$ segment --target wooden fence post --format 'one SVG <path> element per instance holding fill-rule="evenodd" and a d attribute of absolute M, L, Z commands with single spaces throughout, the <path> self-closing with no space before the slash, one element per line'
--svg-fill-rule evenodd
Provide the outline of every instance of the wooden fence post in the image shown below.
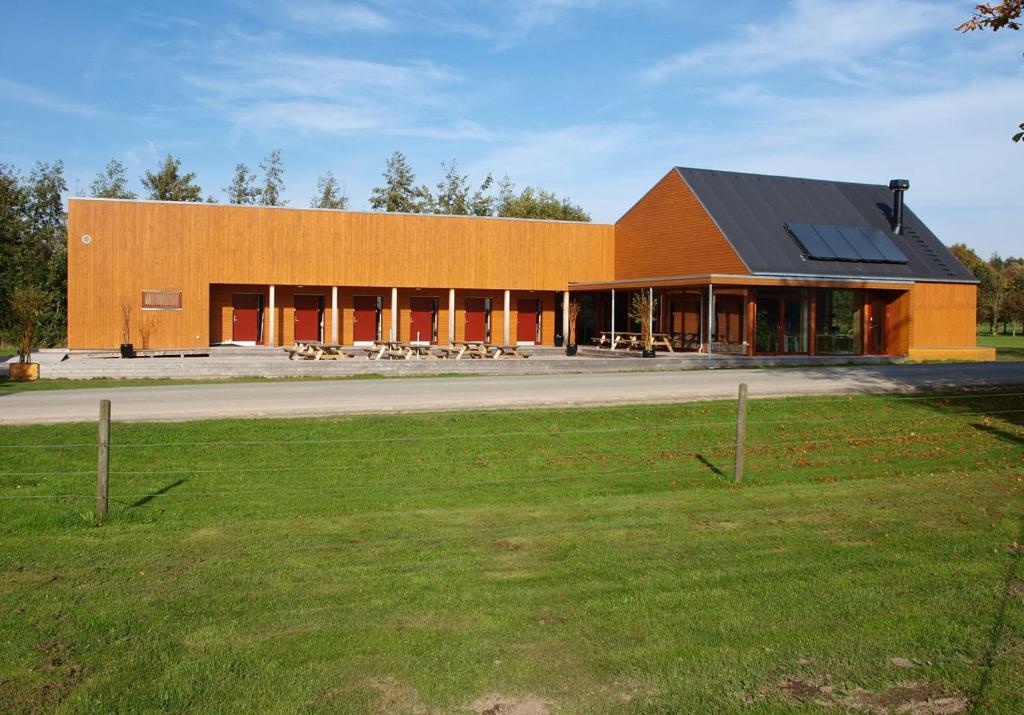
<path fill-rule="evenodd" d="M 96 523 L 100 524 L 106 516 L 108 511 L 108 479 L 109 457 L 110 423 L 111 402 L 105 399 L 100 401 L 97 476 L 96 512 Z"/>
<path fill-rule="evenodd" d="M 743 477 L 744 463 L 745 429 L 746 431 L 746 407 L 748 387 L 747 383 L 741 383 L 739 387 L 737 413 L 736 442 L 736 447 L 734 463 L 734 479 L 735 483 L 740 483 Z"/>

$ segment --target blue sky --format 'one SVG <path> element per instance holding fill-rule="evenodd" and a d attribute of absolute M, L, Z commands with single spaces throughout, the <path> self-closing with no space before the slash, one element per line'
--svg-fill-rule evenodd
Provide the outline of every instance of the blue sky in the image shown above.
<path fill-rule="evenodd" d="M 1024 149 L 1007 138 L 1024 116 L 1024 33 L 955 33 L 974 3 L 889 0 L 807 0 L 740 2 L 509 0 L 502 2 L 300 1 L 234 2 L 126 3 L 6 3 L 0 35 L 0 160 L 27 171 L 35 160 L 64 159 L 71 189 L 83 190 L 112 156 L 126 162 L 135 191 L 141 174 L 168 152 L 180 157 L 207 193 L 220 198 L 237 161 L 254 166 L 273 148 L 282 149 L 290 205 L 307 206 L 319 174 L 331 168 L 345 187 L 354 209 L 363 209 L 391 151 L 404 151 L 421 181 L 434 185 L 442 162 L 455 157 L 475 181 L 490 172 L 568 195 L 602 221 L 614 221 L 674 164 L 879 183 L 898 176 L 912 181 L 907 201 L 947 243 L 963 241 L 982 252 L 1023 253 L 1021 185 Z"/>

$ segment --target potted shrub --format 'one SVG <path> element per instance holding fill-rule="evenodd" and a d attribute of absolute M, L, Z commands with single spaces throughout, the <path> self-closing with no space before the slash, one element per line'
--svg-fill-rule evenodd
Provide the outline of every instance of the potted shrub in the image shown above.
<path fill-rule="evenodd" d="M 122 320 L 122 343 L 120 346 L 120 356 L 125 359 L 134 357 L 134 348 L 131 342 L 130 330 L 131 316 L 131 306 L 127 301 L 121 304 Z"/>
<path fill-rule="evenodd" d="M 653 331 L 652 318 L 656 303 L 648 291 L 641 290 L 633 294 L 630 310 L 630 317 L 640 325 L 641 331 L 641 341 L 643 346 L 642 357 L 647 358 L 654 358 L 656 354 L 653 348 Z"/>
<path fill-rule="evenodd" d="M 569 303 L 568 310 L 568 322 L 567 331 L 568 339 L 565 350 L 567 356 L 574 356 L 577 354 L 578 347 L 576 343 L 576 327 L 580 309 L 580 303 L 574 300 Z"/>
<path fill-rule="evenodd" d="M 47 294 L 39 288 L 28 286 L 19 286 L 12 291 L 11 304 L 17 332 L 18 344 L 18 362 L 9 365 L 9 375 L 11 380 L 20 381 L 29 381 L 39 379 L 39 364 L 31 362 L 31 351 L 39 318 L 47 302 Z"/>

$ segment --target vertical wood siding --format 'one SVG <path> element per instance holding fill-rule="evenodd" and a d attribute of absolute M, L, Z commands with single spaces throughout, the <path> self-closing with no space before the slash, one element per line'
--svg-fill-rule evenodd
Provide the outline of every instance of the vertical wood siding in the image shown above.
<path fill-rule="evenodd" d="M 910 341 L 910 348 L 959 347 L 974 347 L 976 343 L 976 302 L 977 286 L 972 284 L 930 283 L 916 283 L 912 289 Z"/>
<path fill-rule="evenodd" d="M 151 347 L 201 347 L 231 335 L 224 323 L 224 295 L 210 286 L 276 284 L 275 342 L 287 341 L 292 332 L 292 285 L 319 286 L 324 290 L 326 314 L 325 335 L 330 335 L 330 286 L 337 284 L 346 342 L 350 341 L 351 286 L 370 286 L 390 304 L 390 288 L 422 288 L 439 297 L 439 339 L 447 339 L 447 291 L 565 290 L 569 280 L 609 280 L 613 278 L 614 226 L 600 224 L 346 212 L 173 203 L 87 200 L 74 198 L 69 201 L 68 284 L 69 348 L 115 348 L 121 341 L 120 304 L 131 305 L 136 330 L 140 325 L 142 290 L 181 290 L 182 311 L 146 311 Z M 390 324 L 390 306 L 383 318 L 385 338 Z M 84 233 L 93 237 L 89 245 L 81 242 Z M 211 295 L 220 301 L 210 313 Z M 268 321 L 270 297 L 264 297 Z"/>
<path fill-rule="evenodd" d="M 615 225 L 615 279 L 643 278 L 659 276 L 676 276 L 713 273 L 749 274 L 747 269 L 679 174 L 673 169 Z"/>

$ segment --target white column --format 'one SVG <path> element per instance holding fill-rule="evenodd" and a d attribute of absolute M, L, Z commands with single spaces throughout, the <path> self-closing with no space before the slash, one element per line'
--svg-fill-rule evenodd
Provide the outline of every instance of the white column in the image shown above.
<path fill-rule="evenodd" d="M 340 322 L 338 310 L 338 291 L 337 286 L 332 286 L 331 303 L 331 313 L 332 317 L 331 332 L 331 340 L 332 344 L 339 344 L 339 324 Z"/>
<path fill-rule="evenodd" d="M 565 290 L 563 297 L 563 309 L 562 313 L 563 329 L 563 345 L 568 345 L 571 332 L 569 324 L 570 319 L 569 315 L 570 293 Z"/>
<path fill-rule="evenodd" d="M 399 341 L 398 330 L 398 317 L 399 313 L 398 306 L 398 288 L 392 288 L 391 293 L 391 316 L 390 339 L 392 341 Z"/>
<path fill-rule="evenodd" d="M 503 336 L 504 340 L 504 344 L 508 345 L 512 344 L 510 333 L 510 290 L 504 290 L 504 314 L 503 312 L 504 323 L 503 327 L 504 331 Z"/>
<path fill-rule="evenodd" d="M 448 312 L 448 343 L 454 343 L 456 338 L 455 333 L 455 316 L 456 312 L 455 301 L 455 288 L 449 289 Z"/>
<path fill-rule="evenodd" d="M 276 318 L 275 301 L 275 285 L 269 285 L 269 324 L 267 345 L 276 346 L 275 333 Z"/>
<path fill-rule="evenodd" d="M 610 323 L 611 335 L 611 342 L 610 349 L 614 351 L 615 345 L 615 303 L 616 293 L 614 287 L 611 291 L 611 319 Z"/>
<path fill-rule="evenodd" d="M 711 355 L 712 349 L 714 318 L 714 307 L 713 284 L 709 283 L 708 292 L 708 303 L 707 326 L 707 347 L 706 352 Z"/>

